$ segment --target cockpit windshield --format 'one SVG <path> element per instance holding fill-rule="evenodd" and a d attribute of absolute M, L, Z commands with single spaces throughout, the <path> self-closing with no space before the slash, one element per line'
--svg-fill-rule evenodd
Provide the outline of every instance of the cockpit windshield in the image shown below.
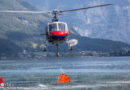
<path fill-rule="evenodd" d="M 59 22 L 57 23 L 53 23 L 49 24 L 49 28 L 48 26 L 49 29 L 47 30 L 52 31 L 67 31 L 67 27 L 65 23 Z"/>
<path fill-rule="evenodd" d="M 58 23 L 58 26 L 59 30 L 64 31 L 65 29 L 65 24 L 61 23 Z"/>
<path fill-rule="evenodd" d="M 54 24 L 50 24 L 49 27 L 49 31 L 52 31 L 57 30 L 57 24 L 56 23 Z"/>

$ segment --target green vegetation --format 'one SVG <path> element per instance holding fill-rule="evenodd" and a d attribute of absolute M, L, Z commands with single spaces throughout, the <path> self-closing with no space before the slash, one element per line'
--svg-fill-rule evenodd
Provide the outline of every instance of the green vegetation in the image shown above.
<path fill-rule="evenodd" d="M 48 15 L 40 14 L 19 14 L 13 13 L 15 14 L 9 13 L 0 13 L 0 53 L 11 54 L 16 54 L 17 51 L 22 51 L 20 50 L 27 49 L 32 50 L 34 49 L 33 46 L 36 42 L 37 43 L 39 47 L 41 45 L 44 38 L 40 36 L 41 35 L 39 34 L 44 32 L 45 25 L 49 19 L 47 16 Z M 37 10 L 37 9 L 28 3 L 24 0 L 0 0 L 0 10 Z"/>

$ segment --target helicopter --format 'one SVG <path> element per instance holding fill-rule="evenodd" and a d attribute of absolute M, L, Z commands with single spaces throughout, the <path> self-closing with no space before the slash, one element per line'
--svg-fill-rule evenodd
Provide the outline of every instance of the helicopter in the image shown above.
<path fill-rule="evenodd" d="M 68 26 L 66 22 L 62 22 L 58 20 L 60 19 L 57 17 L 63 13 L 68 12 L 70 12 L 82 10 L 94 8 L 108 6 L 113 5 L 111 4 L 101 4 L 103 5 L 99 5 L 87 7 L 74 9 L 66 10 L 61 10 L 45 11 L 44 10 L 38 11 L 12 11 L 8 10 L 0 11 L 0 13 L 23 13 L 40 14 L 44 13 L 52 16 L 52 21 L 46 25 L 45 33 L 43 34 L 39 34 L 41 35 L 45 35 L 46 37 L 46 41 L 47 41 L 46 43 L 43 51 L 47 51 L 46 47 L 48 46 L 48 43 L 54 45 L 56 45 L 57 48 L 56 55 L 57 56 L 61 55 L 59 53 L 59 44 L 61 44 L 66 43 L 68 46 L 70 50 L 72 50 L 72 46 L 73 46 L 77 45 L 78 41 L 76 39 L 68 40 L 69 32 Z"/>

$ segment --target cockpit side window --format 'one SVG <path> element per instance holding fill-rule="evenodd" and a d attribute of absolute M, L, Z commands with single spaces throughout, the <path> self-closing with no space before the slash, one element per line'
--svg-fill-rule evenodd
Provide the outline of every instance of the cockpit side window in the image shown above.
<path fill-rule="evenodd" d="M 61 23 L 59 23 L 58 26 L 60 31 L 64 31 L 65 29 L 65 24 Z"/>
<path fill-rule="evenodd" d="M 53 31 L 57 30 L 57 24 L 50 24 L 49 27 L 49 31 Z"/>

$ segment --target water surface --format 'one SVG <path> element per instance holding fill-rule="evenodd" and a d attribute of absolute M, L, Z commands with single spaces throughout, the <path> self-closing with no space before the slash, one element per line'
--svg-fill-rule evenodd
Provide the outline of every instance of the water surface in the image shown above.
<path fill-rule="evenodd" d="M 63 89 L 72 90 L 129 90 L 130 88 L 130 57 L 95 57 L 69 58 L 61 57 L 59 58 L 53 57 L 49 58 L 47 58 L 40 60 L 35 60 L 37 59 L 32 60 L 26 59 L 28 60 L 0 60 L 0 75 L 4 80 L 5 86 L 6 84 L 5 88 L 0 88 L 0 89 L 19 90 L 44 90 L 42 89 L 49 90 L 65 90 Z M 56 81 L 58 77 L 58 75 L 63 73 L 69 76 L 71 80 L 71 82 L 66 84 L 57 84 Z"/>

